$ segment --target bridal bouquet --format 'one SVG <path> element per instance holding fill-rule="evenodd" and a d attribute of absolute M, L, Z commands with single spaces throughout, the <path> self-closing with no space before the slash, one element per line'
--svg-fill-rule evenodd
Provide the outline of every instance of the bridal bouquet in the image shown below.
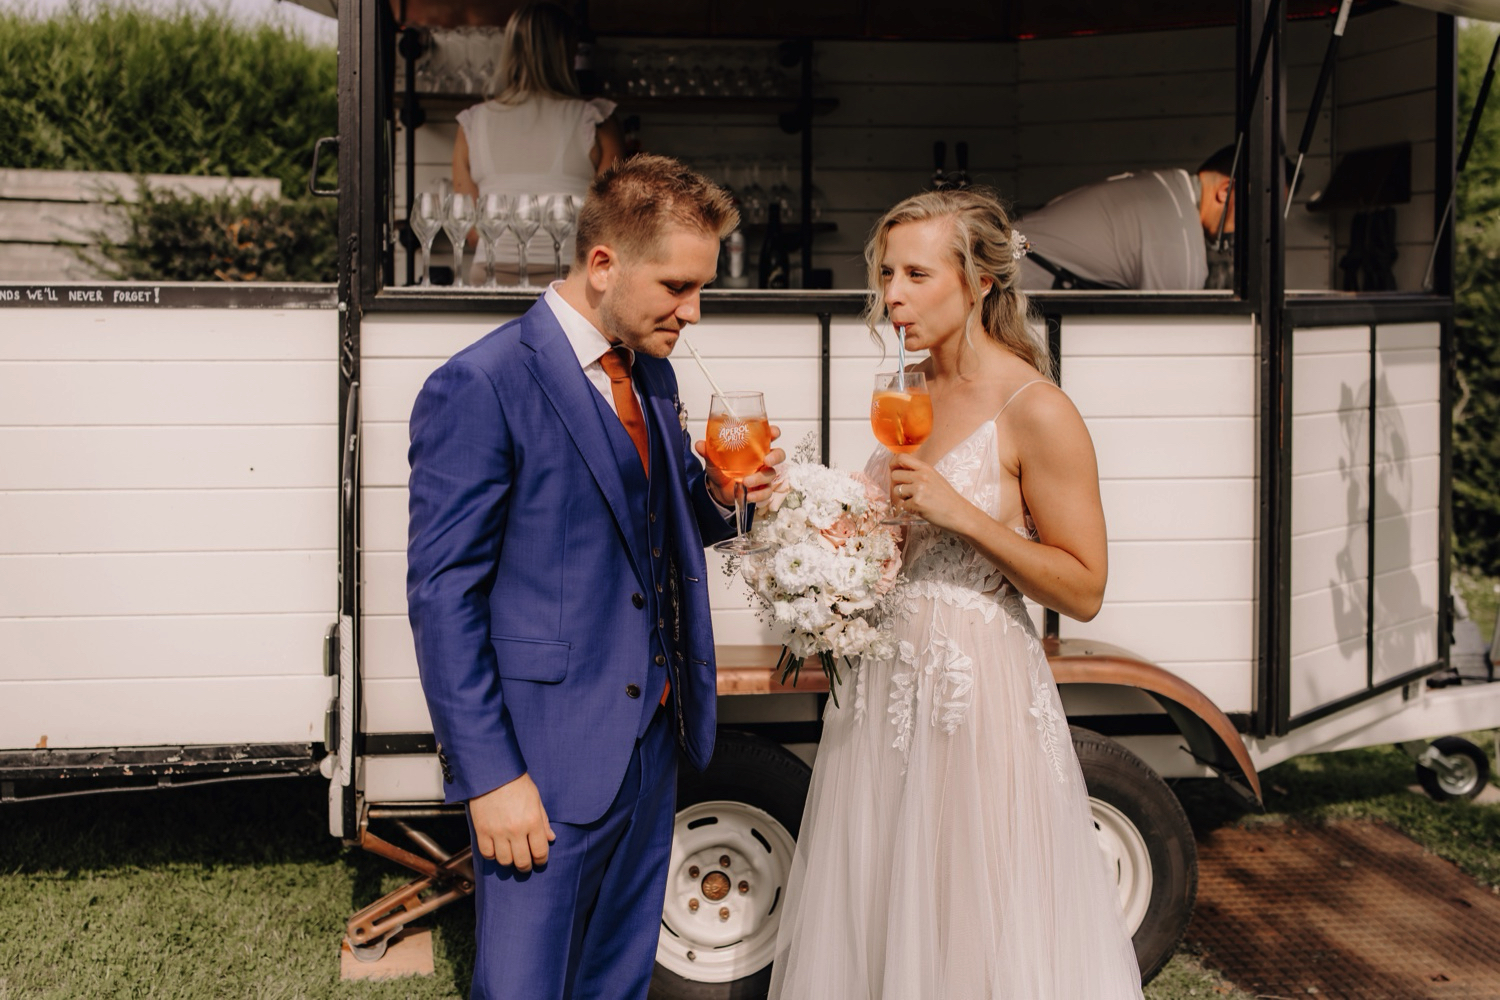
<path fill-rule="evenodd" d="M 864 476 L 851 474 L 811 461 L 811 449 L 804 446 L 779 474 L 770 500 L 757 508 L 751 539 L 767 547 L 766 551 L 744 557 L 741 572 L 761 606 L 760 617 L 783 632 L 785 646 L 779 664 L 783 681 L 799 675 L 803 660 L 816 655 L 829 679 L 830 692 L 837 706 L 838 661 L 864 655 L 882 658 L 893 655 L 895 645 L 883 623 L 889 619 L 889 598 L 901 567 L 898 528 L 880 523 L 890 510 L 885 494 Z"/>

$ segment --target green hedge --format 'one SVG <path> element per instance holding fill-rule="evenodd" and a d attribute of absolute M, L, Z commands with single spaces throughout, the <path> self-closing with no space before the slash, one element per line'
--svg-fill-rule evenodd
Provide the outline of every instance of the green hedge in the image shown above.
<path fill-rule="evenodd" d="M 1454 412 L 1453 433 L 1454 547 L 1458 564 L 1485 575 L 1500 575 L 1500 94 L 1492 92 L 1476 141 L 1457 192 L 1456 337 L 1459 390 Z M 1495 39 L 1495 28 L 1485 23 L 1465 25 L 1460 34 L 1460 128 L 1465 127 Z"/>
<path fill-rule="evenodd" d="M 0 11 L 0 96 L 0 167 L 278 178 L 286 195 L 305 190 L 314 140 L 337 131 L 337 57 L 332 47 L 316 46 L 276 25 L 244 26 L 206 7 L 161 13 L 121 6 L 89 5 L 37 20 L 13 11 Z"/>
<path fill-rule="evenodd" d="M 293 31 L 276 25 L 245 26 L 208 6 L 155 12 L 119 4 L 71 8 L 40 19 L 14 10 L 0 12 L 0 167 L 273 178 L 282 183 L 283 201 L 254 203 L 247 199 L 186 197 L 158 194 L 118 206 L 129 222 L 127 238 L 84 253 L 114 277 L 153 280 L 334 280 L 337 236 L 332 203 L 306 194 L 315 139 L 337 132 L 337 56 L 334 48 L 312 44 Z M 332 185 L 336 167 L 330 155 L 322 183 Z"/>
<path fill-rule="evenodd" d="M 135 203 L 119 203 L 127 224 L 123 239 L 113 240 L 100 235 L 98 246 L 80 250 L 81 255 L 106 276 L 114 280 L 201 281 L 282 281 L 331 282 L 337 277 L 337 206 L 331 199 L 255 200 L 248 196 L 181 196 L 171 192 L 153 192 L 142 185 Z"/>

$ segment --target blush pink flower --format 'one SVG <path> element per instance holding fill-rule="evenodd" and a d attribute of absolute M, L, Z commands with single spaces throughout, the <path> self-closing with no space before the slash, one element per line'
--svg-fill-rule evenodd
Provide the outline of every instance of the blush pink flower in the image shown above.
<path fill-rule="evenodd" d="M 779 477 L 773 482 L 771 496 L 767 503 L 769 509 L 772 513 L 779 511 L 791 491 L 790 483 L 783 477 Z"/>
<path fill-rule="evenodd" d="M 831 542 L 835 548 L 842 548 L 858 531 L 858 526 L 850 516 L 846 513 L 826 528 L 821 529 L 822 536 Z"/>

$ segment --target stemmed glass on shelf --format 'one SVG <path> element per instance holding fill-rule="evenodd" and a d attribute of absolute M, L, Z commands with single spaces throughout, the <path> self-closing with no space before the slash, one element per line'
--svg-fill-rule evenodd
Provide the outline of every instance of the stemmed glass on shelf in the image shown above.
<path fill-rule="evenodd" d="M 915 451 L 932 432 L 933 418 L 931 401 L 924 373 L 913 371 L 882 372 L 875 376 L 870 413 L 871 424 L 877 439 L 892 452 L 905 453 Z M 925 524 L 924 520 L 903 510 L 881 522 L 887 524 Z"/>
<path fill-rule="evenodd" d="M 474 227 L 477 216 L 474 197 L 468 194 L 456 192 L 450 197 L 448 209 L 444 217 L 443 228 L 452 243 L 454 259 L 454 278 L 453 283 L 455 287 L 466 285 L 463 275 L 463 257 L 469 231 Z"/>
<path fill-rule="evenodd" d="M 491 288 L 498 286 L 495 270 L 495 247 L 510 226 L 511 200 L 509 196 L 493 192 L 480 197 L 476 227 L 485 247 L 487 266 L 487 278 L 484 287 Z"/>
<path fill-rule="evenodd" d="M 519 245 L 518 266 L 519 283 L 521 287 L 530 287 L 526 251 L 528 242 L 536 233 L 542 222 L 542 207 L 540 199 L 536 195 L 526 194 L 518 194 L 513 197 L 510 227 L 517 239 Z"/>
<path fill-rule="evenodd" d="M 712 395 L 706 431 L 706 454 L 710 463 L 733 482 L 736 514 L 736 535 L 715 545 L 716 550 L 742 555 L 765 551 L 769 547 L 752 543 L 746 532 L 746 494 L 742 481 L 761 467 L 772 446 L 772 438 L 762 393 L 750 391 L 728 391 Z"/>
<path fill-rule="evenodd" d="M 556 278 L 560 280 L 564 275 L 561 251 L 562 244 L 576 233 L 578 205 L 576 197 L 566 194 L 554 194 L 543 197 L 542 208 L 542 228 L 552 239 L 554 244 L 555 266 Z"/>
<path fill-rule="evenodd" d="M 436 192 L 420 192 L 416 197 L 408 220 L 413 233 L 419 241 L 422 254 L 422 275 L 419 285 L 430 286 L 431 249 L 437 233 L 441 230 L 444 222 L 445 210 L 441 194 Z"/>
<path fill-rule="evenodd" d="M 748 181 L 739 191 L 745 224 L 751 225 L 763 225 L 767 222 L 769 196 L 766 190 L 760 183 L 760 166 L 758 162 L 753 162 L 745 169 Z"/>

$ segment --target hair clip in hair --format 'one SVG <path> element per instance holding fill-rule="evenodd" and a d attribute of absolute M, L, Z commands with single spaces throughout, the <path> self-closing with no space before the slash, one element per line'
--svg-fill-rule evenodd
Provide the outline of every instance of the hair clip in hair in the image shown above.
<path fill-rule="evenodd" d="M 1019 259 L 1027 255 L 1032 249 L 1030 242 L 1021 232 L 1013 229 L 1011 239 L 1013 251 L 1013 257 Z"/>

